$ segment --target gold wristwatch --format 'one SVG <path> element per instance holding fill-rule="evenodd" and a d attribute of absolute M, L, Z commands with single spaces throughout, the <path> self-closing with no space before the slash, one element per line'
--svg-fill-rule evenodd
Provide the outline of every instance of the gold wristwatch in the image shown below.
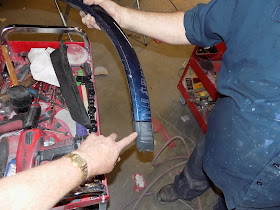
<path fill-rule="evenodd" d="M 88 166 L 86 160 L 81 156 L 75 153 L 71 153 L 73 152 L 70 153 L 66 155 L 65 156 L 65 157 L 69 157 L 70 158 L 73 165 L 79 168 L 80 168 L 81 172 L 82 172 L 82 176 L 83 180 L 81 181 L 85 181 L 87 179 L 88 173 Z"/>

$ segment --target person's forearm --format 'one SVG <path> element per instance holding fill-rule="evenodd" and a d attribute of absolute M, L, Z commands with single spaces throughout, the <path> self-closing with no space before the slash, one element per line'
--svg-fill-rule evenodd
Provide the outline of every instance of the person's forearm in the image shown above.
<path fill-rule="evenodd" d="M 149 12 L 141 11 L 129 8 L 123 7 L 119 5 L 112 1 L 104 1 L 99 4 L 108 12 L 108 13 L 112 15 L 122 28 L 157 39 L 167 43 L 174 44 L 190 44 L 185 34 L 184 21 L 184 12 L 167 13 Z"/>
<path fill-rule="evenodd" d="M 185 29 L 183 24 L 184 14 L 183 12 L 169 13 L 163 13 L 147 12 L 126 8 L 121 9 L 122 16 L 121 23 L 123 28 L 154 38 L 170 44 L 190 44 L 185 34 Z"/>
<path fill-rule="evenodd" d="M 108 12 L 122 28 L 130 30 L 140 34 L 148 36 L 152 38 L 160 40 L 167 43 L 174 44 L 190 44 L 185 34 L 184 19 L 184 12 L 165 13 L 153 12 L 146 12 L 141 10 L 137 10 L 129 8 L 123 7 L 114 2 L 110 0 L 84 0 L 84 4 L 85 3 L 89 5 L 96 4 L 100 6 Z M 94 18 L 82 12 L 80 14 L 82 18 L 83 23 L 90 28 L 94 27 L 95 28 L 100 29 Z"/>
<path fill-rule="evenodd" d="M 44 165 L 39 166 L 4 179 L 0 183 L 0 205 L 1 209 L 50 209 L 66 194 L 81 182 L 82 178 L 82 174 L 80 169 L 74 166 L 71 162 L 70 158 L 64 157 L 60 159 Z"/>

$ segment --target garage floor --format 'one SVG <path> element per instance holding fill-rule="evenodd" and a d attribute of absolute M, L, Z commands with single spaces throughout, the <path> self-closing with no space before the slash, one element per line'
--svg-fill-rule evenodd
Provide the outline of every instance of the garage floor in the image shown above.
<path fill-rule="evenodd" d="M 197 141 L 203 134 L 199 126 L 187 106 L 180 103 L 180 93 L 176 87 L 184 68 L 195 46 L 177 46 L 155 42 L 152 38 L 147 38 L 147 47 L 143 43 L 143 36 L 125 31 L 137 54 L 144 72 L 148 88 L 152 112 L 152 117 L 159 121 L 165 128 L 170 136 L 182 136 L 187 142 L 191 152 Z M 101 124 L 102 135 L 108 135 L 113 132 L 117 133 L 120 139 L 133 131 L 129 94 L 122 65 L 118 55 L 110 41 L 103 32 L 87 28 L 82 24 L 77 10 L 71 9 L 68 21 L 68 25 L 82 28 L 87 34 L 91 43 L 93 54 L 94 67 L 103 66 L 110 72 L 107 76 L 96 76 L 97 93 Z M 158 176 L 181 161 L 169 162 L 157 168 L 152 167 L 151 162 L 155 154 L 164 143 L 160 135 L 155 132 L 155 153 L 139 153 L 134 144 L 127 148 L 121 155 L 122 160 L 107 177 L 109 183 L 110 199 L 108 206 L 109 210 L 120 209 L 134 198 L 141 194 L 133 190 L 135 183 L 133 179 L 133 174 L 142 174 L 148 186 Z M 63 25 L 53 1 L 37 0 L 0 0 L 0 29 L 10 24 L 51 25 Z M 157 11 L 172 12 L 177 10 L 184 11 L 193 7 L 198 3 L 207 2 L 209 0 L 195 0 L 191 1 L 183 0 L 140 0 L 141 8 L 147 11 Z M 199 209 L 196 199 L 186 202 L 188 206 L 179 201 L 173 203 L 169 205 L 162 205 L 157 202 L 154 196 L 147 196 L 142 199 L 136 209 L 159 209 L 163 210 L 182 209 Z M 184 168 L 181 166 L 164 175 L 149 191 L 156 192 L 164 185 L 173 182 L 175 175 Z M 217 195 L 210 189 L 200 197 L 202 209 L 212 209 L 217 201 Z M 180 141 L 175 141 L 177 146 L 173 149 L 168 148 L 159 156 L 159 161 L 173 156 L 186 154 Z M 46 36 L 38 35 L 25 36 L 17 34 L 9 38 L 16 40 L 45 40 L 56 41 L 58 36 Z M 131 7 L 136 3 L 132 0 L 119 0 L 118 3 L 124 6 Z M 184 122 L 180 117 L 189 116 L 188 120 Z M 64 9 L 66 4 L 60 2 L 60 6 Z M 131 204 L 125 209 L 133 209 Z"/>

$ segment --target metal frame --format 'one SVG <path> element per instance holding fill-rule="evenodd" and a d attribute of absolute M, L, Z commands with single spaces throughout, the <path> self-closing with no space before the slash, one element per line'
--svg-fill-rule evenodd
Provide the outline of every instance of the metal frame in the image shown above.
<path fill-rule="evenodd" d="M 88 52 L 90 56 L 91 52 L 89 41 L 85 32 L 81 29 L 77 27 L 72 27 L 52 26 L 41 26 L 35 25 L 37 26 L 31 25 L 10 25 L 2 29 L 1 36 L 1 44 L 3 45 L 7 45 L 9 52 L 13 53 L 12 49 L 9 45 L 8 39 L 8 35 L 12 33 L 50 33 L 48 34 L 55 33 L 59 34 L 68 33 L 74 33 L 80 35 L 83 39 L 85 46 L 85 48 Z"/>
<path fill-rule="evenodd" d="M 58 3 L 57 0 L 54 0 L 55 4 L 61 19 L 64 27 L 68 27 L 67 24 L 67 20 L 70 10 L 71 7 L 67 4 L 66 9 L 64 15 L 62 13 Z M 70 41 L 73 42 L 73 40 L 70 34 L 68 33 L 67 32 Z M 59 40 L 61 40 L 62 36 L 63 35 L 60 35 Z"/>

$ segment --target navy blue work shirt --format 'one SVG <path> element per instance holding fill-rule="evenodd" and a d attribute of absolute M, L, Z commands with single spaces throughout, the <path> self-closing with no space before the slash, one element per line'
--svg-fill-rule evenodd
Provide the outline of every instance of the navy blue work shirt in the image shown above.
<path fill-rule="evenodd" d="M 238 208 L 264 208 L 273 207 L 280 210 L 280 85 L 280 0 L 260 0 L 256 1 L 248 0 L 214 0 L 207 4 L 200 4 L 191 10 L 186 12 L 184 18 L 184 24 L 187 38 L 192 44 L 205 47 L 214 45 L 224 40 L 227 48 L 224 54 L 217 85 L 217 90 L 226 97 L 218 99 L 208 121 L 208 130 L 206 136 L 206 148 L 204 160 L 204 169 L 209 177 L 223 192 L 229 209 Z"/>

